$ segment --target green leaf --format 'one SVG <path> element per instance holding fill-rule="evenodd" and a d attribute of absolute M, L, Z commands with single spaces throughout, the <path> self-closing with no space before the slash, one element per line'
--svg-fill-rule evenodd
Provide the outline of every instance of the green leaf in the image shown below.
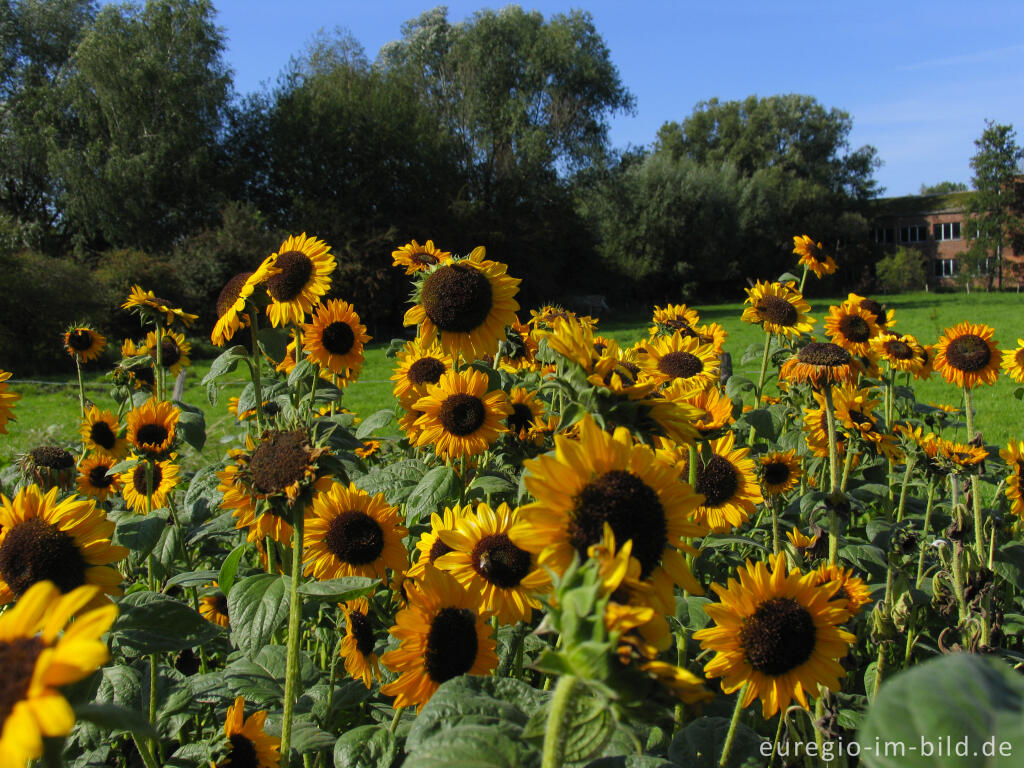
<path fill-rule="evenodd" d="M 165 594 L 147 591 L 139 591 L 127 595 L 119 602 L 120 614 L 111 631 L 111 642 L 117 646 L 133 649 L 141 653 L 151 653 L 183 650 L 201 645 L 214 639 L 220 630 L 189 606 Z"/>
<path fill-rule="evenodd" d="M 409 495 L 406 501 L 407 507 L 406 511 L 407 525 L 429 516 L 430 512 L 436 512 L 443 506 L 446 501 L 458 492 L 460 484 L 459 476 L 449 466 L 440 466 L 432 469 L 424 475 Z"/>
<path fill-rule="evenodd" d="M 860 744 L 884 744 L 887 749 L 863 750 L 861 759 L 868 768 L 977 768 L 982 766 L 1016 764 L 1020 757 L 1014 753 L 1024 741 L 1024 680 L 997 658 L 958 653 L 931 659 L 884 681 L 858 735 Z M 1000 745 L 1009 744 L 1012 757 L 999 757 Z M 943 748 L 941 756 L 937 748 L 940 743 Z"/>
<path fill-rule="evenodd" d="M 507 478 L 501 475 L 495 474 L 482 474 L 476 476 L 471 483 L 469 487 L 470 490 L 479 490 L 486 494 L 497 494 L 510 492 L 515 489 L 514 484 Z"/>
<path fill-rule="evenodd" d="M 299 383 L 306 379 L 311 379 L 313 376 L 318 375 L 315 367 L 307 358 L 303 357 L 296 364 L 287 377 L 287 382 L 289 387 L 294 389 Z"/>
<path fill-rule="evenodd" d="M 325 581 L 311 581 L 300 584 L 298 588 L 299 593 L 319 601 L 341 602 L 354 599 L 370 594 L 381 581 L 367 577 L 344 577 Z"/>
<path fill-rule="evenodd" d="M 178 574 L 170 578 L 166 583 L 167 587 L 179 586 L 186 587 L 201 587 L 209 585 L 218 579 L 218 572 L 211 570 L 200 570 L 198 571 L 191 571 Z"/>
<path fill-rule="evenodd" d="M 269 574 L 257 574 L 242 579 L 234 584 L 228 597 L 228 611 L 231 618 L 231 637 L 234 644 L 251 655 L 268 644 L 272 636 L 288 615 L 289 603 L 286 577 Z"/>
<path fill-rule="evenodd" d="M 225 596 L 229 596 L 232 587 L 234 583 L 239 563 L 249 545 L 245 541 L 234 548 L 224 560 L 219 571 L 218 584 L 222 592 Z"/>
<path fill-rule="evenodd" d="M 223 672 L 225 681 L 235 696 L 241 695 L 252 701 L 262 704 L 273 705 L 282 700 L 287 662 L 287 647 L 283 645 L 268 645 L 260 650 L 253 659 L 237 658 Z M 304 651 L 299 652 L 299 690 L 307 689 L 315 684 L 319 675 L 318 670 Z"/>
<path fill-rule="evenodd" d="M 744 392 L 756 390 L 755 383 L 748 378 L 742 376 L 734 375 L 727 380 L 725 388 L 726 395 L 735 402 L 741 401 Z"/>
<path fill-rule="evenodd" d="M 1024 544 L 1016 543 L 1011 543 L 1001 547 L 994 552 L 992 570 L 1018 590 L 1024 588 Z"/>
<path fill-rule="evenodd" d="M 668 762 L 660 758 L 644 755 L 628 755 L 626 756 L 604 757 L 588 763 L 584 768 L 680 768 L 676 764 Z"/>
<path fill-rule="evenodd" d="M 291 339 L 289 333 L 282 329 L 278 329 L 271 327 L 262 327 L 258 333 L 258 342 L 263 351 L 273 360 L 278 361 L 282 361 L 286 357 L 287 351 L 287 346 Z"/>
<path fill-rule="evenodd" d="M 185 441 L 197 452 L 201 452 L 206 440 L 206 430 L 205 417 L 203 411 L 180 400 L 173 400 L 174 404 L 180 409 L 180 416 L 178 422 L 178 430 Z"/>
<path fill-rule="evenodd" d="M 540 752 L 514 740 L 504 731 L 497 728 L 474 725 L 460 725 L 414 747 L 407 746 L 407 755 L 402 768 L 451 768 L 455 766 L 462 768 L 535 768 L 540 765 Z"/>
<path fill-rule="evenodd" d="M 127 514 L 118 521 L 112 543 L 124 546 L 131 550 L 138 559 L 143 559 L 153 550 L 164 531 L 167 522 L 165 518 L 158 514 L 139 516 L 131 514 Z"/>
<path fill-rule="evenodd" d="M 673 763 L 694 768 L 717 768 L 730 726 L 730 720 L 722 717 L 702 717 L 690 723 L 674 737 L 668 751 L 668 757 Z M 756 732 L 741 723 L 737 723 L 733 741 L 726 763 L 726 768 L 739 768 L 745 764 L 749 758 L 756 757 L 758 766 L 766 763 L 766 756 L 761 754 L 761 744 L 765 741 Z"/>
<path fill-rule="evenodd" d="M 130 732 L 144 738 L 155 738 L 156 734 L 146 716 L 139 711 L 123 707 L 116 704 L 84 704 L 74 708 L 75 720 L 89 722 L 97 726 L 102 730 L 114 734 Z"/>
<path fill-rule="evenodd" d="M 396 740 L 386 727 L 378 725 L 365 725 L 347 731 L 335 743 L 333 755 L 335 768 L 389 768 L 393 761 L 397 751 Z"/>
<path fill-rule="evenodd" d="M 602 698 L 595 695 L 582 695 L 576 694 L 570 701 L 567 714 L 569 719 L 565 727 L 566 736 L 564 757 L 567 762 L 579 762 L 598 755 L 611 738 L 615 727 L 615 720 L 608 702 Z"/>
<path fill-rule="evenodd" d="M 742 414 L 738 421 L 748 424 L 756 431 L 757 436 L 770 442 L 774 442 L 777 436 L 775 430 L 774 423 L 770 412 L 766 409 L 757 409 Z"/>
<path fill-rule="evenodd" d="M 367 438 L 377 430 L 387 426 L 394 420 L 394 411 L 389 409 L 383 409 L 375 412 L 364 419 L 358 426 L 355 435 L 358 439 L 362 440 Z"/>
<path fill-rule="evenodd" d="M 208 372 L 201 382 L 202 385 L 208 385 L 223 376 L 234 371 L 239 363 L 247 357 L 248 353 L 245 347 L 240 345 L 235 345 L 226 350 L 214 359 Z"/>

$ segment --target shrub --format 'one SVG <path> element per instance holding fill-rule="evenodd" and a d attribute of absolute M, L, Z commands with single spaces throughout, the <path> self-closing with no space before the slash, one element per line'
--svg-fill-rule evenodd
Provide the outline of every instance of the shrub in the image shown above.
<path fill-rule="evenodd" d="M 897 293 L 925 288 L 927 284 L 927 270 L 923 254 L 916 249 L 900 246 L 896 251 L 886 256 L 876 264 L 876 275 L 883 291 L 887 293 Z"/>

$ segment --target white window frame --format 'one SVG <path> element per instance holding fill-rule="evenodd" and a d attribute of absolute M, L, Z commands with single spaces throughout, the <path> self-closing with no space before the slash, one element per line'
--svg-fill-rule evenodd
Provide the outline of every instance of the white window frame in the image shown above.
<path fill-rule="evenodd" d="M 956 272 L 956 259 L 934 259 L 934 277 L 954 277 Z"/>
<path fill-rule="evenodd" d="M 927 227 L 924 225 L 907 225 L 899 228 L 898 235 L 898 242 L 907 243 L 916 243 L 925 241 L 927 238 Z"/>
<path fill-rule="evenodd" d="M 935 224 L 934 227 L 936 234 L 935 240 L 941 241 L 962 240 L 962 231 L 961 222 L 955 221 Z"/>

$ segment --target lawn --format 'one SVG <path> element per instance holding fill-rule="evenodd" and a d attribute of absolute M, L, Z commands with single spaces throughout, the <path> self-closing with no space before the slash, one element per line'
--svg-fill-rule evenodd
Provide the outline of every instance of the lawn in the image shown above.
<path fill-rule="evenodd" d="M 934 343 L 945 328 L 964 320 L 993 326 L 1001 349 L 1013 347 L 1019 337 L 1024 337 L 1024 294 L 952 294 L 914 293 L 883 298 L 883 303 L 896 311 L 896 329 L 916 335 L 923 344 Z M 69 358 L 67 375 L 18 380 L 16 370 L 9 383 L 22 397 L 15 407 L 16 421 L 8 424 L 8 435 L 0 437 L 0 466 L 15 460 L 19 454 L 44 443 L 69 446 L 77 440 L 78 404 L 74 370 Z M 184 400 L 205 410 L 209 440 L 201 456 L 183 456 L 186 466 L 197 466 L 215 461 L 238 431 L 234 417 L 225 409 L 229 396 L 240 393 L 247 372 L 241 368 L 232 380 L 225 380 L 217 406 L 211 406 L 200 382 L 210 367 L 210 360 L 196 360 L 187 373 Z M 982 387 L 976 392 L 977 424 L 988 444 L 1005 445 L 1009 439 L 1024 439 L 1024 403 L 1013 396 L 1016 385 L 1003 375 L 994 387 Z M 346 391 L 344 406 L 363 415 L 394 405 L 389 378 L 393 362 L 385 357 L 386 343 L 370 345 L 360 379 Z M 704 307 L 696 306 L 704 321 L 720 322 L 729 333 L 727 348 L 733 355 L 734 373 L 756 378 L 760 362 L 740 363 L 747 346 L 764 343 L 761 328 L 740 322 L 742 301 Z M 647 335 L 648 315 L 609 316 L 601 323 L 599 332 L 628 345 Z M 929 381 L 914 384 L 920 401 L 959 405 L 960 391 L 935 374 Z M 105 372 L 86 370 L 87 397 L 102 408 L 114 408 Z M 842 299 L 811 299 L 819 336 L 829 307 Z"/>

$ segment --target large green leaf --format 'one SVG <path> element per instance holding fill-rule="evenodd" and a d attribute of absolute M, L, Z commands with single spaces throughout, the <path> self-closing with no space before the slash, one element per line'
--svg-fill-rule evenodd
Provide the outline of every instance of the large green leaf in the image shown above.
<path fill-rule="evenodd" d="M 394 412 L 389 409 L 382 409 L 366 417 L 358 426 L 355 435 L 358 439 L 362 440 L 367 438 L 377 430 L 387 426 L 394 420 Z"/>
<path fill-rule="evenodd" d="M 374 579 L 367 577 L 345 577 L 326 581 L 310 581 L 302 583 L 298 588 L 299 593 L 318 601 L 325 601 L 340 602 L 354 599 L 369 594 L 380 583 L 378 579 Z"/>
<path fill-rule="evenodd" d="M 449 466 L 440 466 L 432 469 L 424 475 L 408 497 L 406 510 L 407 524 L 411 524 L 428 516 L 432 512 L 437 512 L 441 506 L 459 490 L 460 482 L 457 474 Z"/>
<path fill-rule="evenodd" d="M 455 766 L 462 768 L 534 768 L 541 763 L 539 751 L 513 739 L 501 728 L 466 724 L 457 726 L 412 748 L 407 746 L 407 755 L 402 768 L 451 768 Z"/>
<path fill-rule="evenodd" d="M 702 717 L 690 723 L 675 736 L 669 748 L 668 757 L 673 763 L 694 768 L 718 768 L 722 752 L 730 726 L 730 719 L 718 717 Z M 725 764 L 726 768 L 739 768 L 750 762 L 756 765 L 764 765 L 767 761 L 761 751 L 761 745 L 764 741 L 756 732 L 741 723 L 737 723 L 736 730 L 727 760 Z"/>
<path fill-rule="evenodd" d="M 288 577 L 261 573 L 241 579 L 234 583 L 228 596 L 228 611 L 231 618 L 231 639 L 236 646 L 252 654 L 268 644 L 272 636 L 289 614 Z"/>
<path fill-rule="evenodd" d="M 165 594 L 146 591 L 139 591 L 126 596 L 119 602 L 120 614 L 111 631 L 111 644 L 142 653 L 151 653 L 181 650 L 198 646 L 215 638 L 219 631 L 215 625 L 205 619 L 191 607 Z"/>
<path fill-rule="evenodd" d="M 376 725 L 365 725 L 347 731 L 335 743 L 333 755 L 335 768 L 389 768 L 394 759 L 397 749 L 395 739 L 386 726 Z"/>

